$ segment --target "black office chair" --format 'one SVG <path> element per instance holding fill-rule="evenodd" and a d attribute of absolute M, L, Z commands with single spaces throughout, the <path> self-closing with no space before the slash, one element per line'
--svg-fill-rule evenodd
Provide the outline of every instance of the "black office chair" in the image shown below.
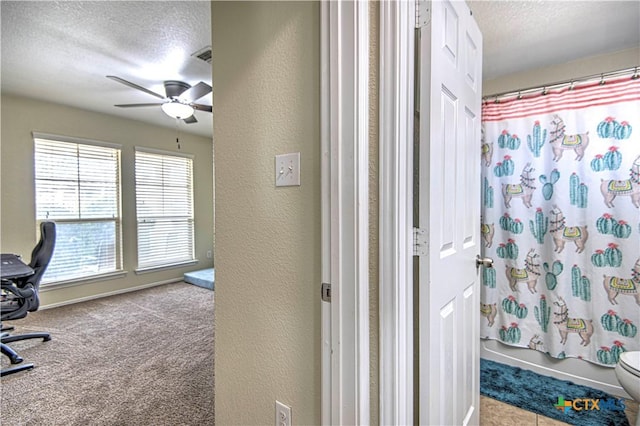
<path fill-rule="evenodd" d="M 0 303 L 1 321 L 6 321 L 24 318 L 30 312 L 38 311 L 39 305 L 39 285 L 53 254 L 56 237 L 56 228 L 54 222 L 42 222 L 40 227 L 42 236 L 32 252 L 29 265 L 35 272 L 29 276 L 12 280 L 3 280 L 1 284 L 2 294 L 2 299 Z M 7 343 L 28 339 L 41 338 L 45 341 L 51 340 L 50 333 L 33 333 L 14 335 L 4 332 L 4 327 L 1 337 L 1 352 L 9 358 L 12 364 L 20 364 L 23 360 Z M 0 372 L 2 376 L 33 368 L 33 364 L 29 363 L 15 367 L 4 369 Z"/>

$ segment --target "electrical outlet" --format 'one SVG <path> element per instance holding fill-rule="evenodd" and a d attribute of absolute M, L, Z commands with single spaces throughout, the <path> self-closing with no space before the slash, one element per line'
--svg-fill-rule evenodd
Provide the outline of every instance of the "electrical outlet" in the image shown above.
<path fill-rule="evenodd" d="M 282 186 L 300 186 L 300 154 L 298 151 L 297 153 L 283 154 L 275 156 L 275 184 L 277 187 Z"/>
<path fill-rule="evenodd" d="M 210 250 L 209 249 L 206 253 L 206 255 L 207 259 L 211 259 L 212 257 L 212 251 Z"/>
<path fill-rule="evenodd" d="M 275 426 L 292 426 L 291 415 L 291 408 L 276 400 L 275 405 Z"/>

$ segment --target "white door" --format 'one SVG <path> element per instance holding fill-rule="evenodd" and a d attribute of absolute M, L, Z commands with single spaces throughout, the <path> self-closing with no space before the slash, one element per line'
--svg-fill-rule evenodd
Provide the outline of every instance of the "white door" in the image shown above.
<path fill-rule="evenodd" d="M 418 30 L 419 70 L 419 146 L 415 155 L 419 155 L 418 227 L 425 230 L 428 238 L 428 255 L 419 257 L 419 415 L 421 424 L 444 425 L 479 424 L 479 273 L 476 269 L 476 257 L 480 252 L 480 151 L 482 36 L 467 6 L 463 1 L 432 1 L 430 23 Z"/>

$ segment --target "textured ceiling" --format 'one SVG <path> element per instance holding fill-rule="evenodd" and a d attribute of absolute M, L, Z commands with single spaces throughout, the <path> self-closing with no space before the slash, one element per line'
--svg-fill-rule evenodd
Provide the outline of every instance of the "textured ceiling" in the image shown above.
<path fill-rule="evenodd" d="M 156 102 L 156 98 L 108 79 L 105 75 L 116 75 L 163 95 L 163 80 L 181 80 L 193 85 L 201 80 L 211 85 L 211 65 L 190 56 L 195 52 L 211 44 L 210 1 L 100 1 L 90 2 L 68 1 L 1 1 L 1 92 L 41 99 L 108 114 L 117 115 L 173 128 L 177 124 L 158 108 L 117 109 L 114 104 Z M 468 2 L 483 34 L 484 44 L 483 70 L 485 79 L 492 79 L 512 73 L 571 61 L 577 59 L 640 46 L 640 1 L 494 1 L 474 0 Z M 212 118 L 210 113 L 196 111 L 197 124 L 178 123 L 181 130 L 207 136 L 212 135 Z M 208 95 L 197 102 L 211 105 L 212 96 Z"/>
<path fill-rule="evenodd" d="M 164 95 L 163 80 L 181 80 L 193 85 L 201 81 L 212 84 L 211 65 L 190 55 L 211 44 L 210 1 L 183 2 L 151 1 L 106 1 L 84 2 L 71 1 L 41 2 L 21 1 L 13 2 L 3 0 L 1 4 L 1 40 L 2 92 L 43 99 L 80 108 L 134 119 L 174 128 L 176 124 L 175 120 L 165 115 L 158 106 L 129 109 L 115 108 L 114 104 L 158 102 L 157 98 L 108 79 L 105 75 L 115 75 Z M 198 123 L 187 124 L 182 121 L 178 123 L 179 129 L 206 136 L 212 134 L 212 113 L 196 111 Z M 212 94 L 196 101 L 211 106 Z"/>
<path fill-rule="evenodd" d="M 483 35 L 483 78 L 488 80 L 516 72 L 569 62 L 578 59 L 640 46 L 640 0 L 626 1 L 493 1 L 475 0 L 468 3 Z M 582 77 L 578 70 L 576 77 Z"/>

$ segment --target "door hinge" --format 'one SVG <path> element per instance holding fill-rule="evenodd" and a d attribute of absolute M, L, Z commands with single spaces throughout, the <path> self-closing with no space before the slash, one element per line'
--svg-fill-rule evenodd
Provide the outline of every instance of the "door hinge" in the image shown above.
<path fill-rule="evenodd" d="M 428 235 L 426 229 L 420 228 L 413 228 L 413 256 L 424 256 L 428 254 Z"/>
<path fill-rule="evenodd" d="M 322 283 L 321 288 L 321 297 L 322 301 L 327 302 L 331 302 L 331 284 L 329 283 Z"/>
<path fill-rule="evenodd" d="M 416 9 L 416 13 L 415 28 L 421 28 L 426 26 L 430 23 L 431 15 L 431 2 L 427 0 L 416 0 L 415 5 Z"/>

